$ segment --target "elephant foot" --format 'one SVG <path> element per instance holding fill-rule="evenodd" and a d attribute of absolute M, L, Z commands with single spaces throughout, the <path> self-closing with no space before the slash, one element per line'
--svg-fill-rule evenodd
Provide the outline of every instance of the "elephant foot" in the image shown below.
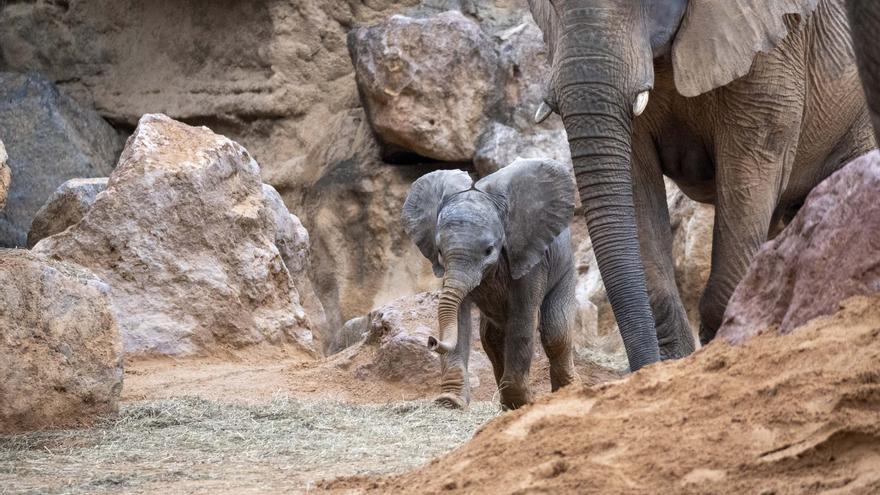
<path fill-rule="evenodd" d="M 712 329 L 705 325 L 706 324 L 700 323 L 699 334 L 701 345 L 705 346 L 711 342 L 714 338 L 717 332 L 717 329 Z"/>
<path fill-rule="evenodd" d="M 450 409 L 464 409 L 467 405 L 466 400 L 462 397 L 452 393 L 444 393 L 437 396 L 434 400 L 434 404 Z"/>
<path fill-rule="evenodd" d="M 511 410 L 516 409 L 532 402 L 532 397 L 528 386 L 518 386 L 507 384 L 505 387 L 503 384 L 501 391 L 501 402 L 503 410 Z"/>

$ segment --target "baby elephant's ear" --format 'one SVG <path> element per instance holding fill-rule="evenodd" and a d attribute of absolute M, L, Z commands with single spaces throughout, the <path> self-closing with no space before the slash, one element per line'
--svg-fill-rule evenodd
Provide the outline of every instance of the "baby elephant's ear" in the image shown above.
<path fill-rule="evenodd" d="M 437 249 L 435 242 L 437 219 L 440 206 L 445 198 L 455 193 L 469 189 L 473 181 L 466 172 L 459 170 L 440 170 L 425 175 L 414 182 L 402 210 L 401 219 L 405 232 L 418 247 L 421 253 L 432 263 L 434 272 L 437 277 L 443 277 L 444 270 L 438 259 Z"/>
<path fill-rule="evenodd" d="M 476 188 L 491 194 L 503 197 L 506 208 L 505 243 L 513 277 L 517 279 L 529 272 L 534 265 L 538 263 L 553 240 L 570 224 L 575 204 L 575 187 L 569 166 L 549 159 L 518 159 L 511 164 L 477 182 Z"/>

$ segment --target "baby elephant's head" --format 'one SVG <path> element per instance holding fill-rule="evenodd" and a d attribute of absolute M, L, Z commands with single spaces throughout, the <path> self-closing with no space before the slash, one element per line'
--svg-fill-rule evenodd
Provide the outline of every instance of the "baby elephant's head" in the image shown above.
<path fill-rule="evenodd" d="M 442 353 L 451 351 L 456 345 L 454 338 L 446 340 L 444 336 L 454 336 L 460 303 L 488 275 L 501 263 L 506 263 L 511 277 L 517 279 L 527 274 L 539 261 L 550 244 L 569 225 L 573 211 L 575 190 L 568 167 L 552 160 L 519 160 L 473 184 L 467 173 L 460 170 L 448 170 L 432 172 L 415 181 L 403 208 L 402 219 L 404 229 L 426 258 L 432 262 L 435 275 L 444 279 L 440 298 L 439 319 L 441 341 L 431 340 L 428 345 Z"/>

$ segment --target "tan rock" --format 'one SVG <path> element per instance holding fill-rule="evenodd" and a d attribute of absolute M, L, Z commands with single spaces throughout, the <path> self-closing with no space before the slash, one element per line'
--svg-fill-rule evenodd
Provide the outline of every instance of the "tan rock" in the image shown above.
<path fill-rule="evenodd" d="M 28 251 L 0 249 L 0 386 L 0 432 L 70 426 L 92 422 L 97 416 L 116 413 L 122 387 L 123 371 L 122 351 L 119 332 L 109 301 L 109 287 L 86 269 L 69 263 L 44 259 Z"/>
<path fill-rule="evenodd" d="M 789 225 L 774 239 L 764 244 L 753 260 L 746 275 L 737 287 L 729 302 L 718 336 L 734 343 L 740 343 L 767 328 L 774 328 L 781 333 L 787 333 L 818 316 L 834 314 L 843 300 L 857 295 L 874 296 L 880 292 L 880 202 L 877 195 L 880 190 L 880 153 L 876 150 L 853 161 L 821 183 L 810 193 L 801 209 Z"/>
<path fill-rule="evenodd" d="M 356 29 L 349 34 L 349 44 L 361 98 L 373 128 L 383 143 L 393 145 L 429 158 L 447 161 L 470 161 L 474 155 L 476 143 L 499 96 L 498 58 L 492 41 L 475 22 L 454 11 L 422 19 L 396 15 L 372 27 Z"/>
<path fill-rule="evenodd" d="M 71 179 L 65 182 L 50 196 L 46 202 L 37 212 L 33 220 L 27 239 L 27 245 L 30 249 L 40 240 L 63 231 L 70 226 L 79 222 L 91 207 L 99 193 L 106 189 L 108 180 L 105 176 L 100 178 L 78 179 Z"/>
<path fill-rule="evenodd" d="M 345 352 L 351 362 L 346 365 L 357 379 L 397 382 L 424 389 L 426 396 L 439 392 L 440 368 L 440 356 L 426 347 L 427 338 L 436 334 L 437 308 L 439 296 L 435 291 L 407 296 L 393 301 L 368 313 L 363 320 L 356 322 L 363 327 L 363 341 Z M 488 385 L 494 386 L 490 362 L 481 349 L 478 339 L 478 319 L 474 318 L 472 347 L 469 359 L 469 374 L 470 386 L 475 389 L 488 380 Z"/>
<path fill-rule="evenodd" d="M 571 165 L 570 150 L 565 132 L 562 128 L 553 130 L 539 129 L 524 132 L 494 121 L 480 137 L 474 157 L 474 166 L 479 176 L 486 176 L 506 166 L 519 158 L 550 158 Z"/>
<path fill-rule="evenodd" d="M 2 141 L 0 141 L 0 210 L 2 210 L 5 206 L 12 178 L 11 171 L 7 163 L 8 157 Z"/>
<path fill-rule="evenodd" d="M 258 343 L 293 344 L 309 355 L 312 351 L 312 333 L 291 277 L 275 244 L 276 226 L 263 194 L 258 165 L 242 146 L 205 128 L 190 127 L 160 115 L 145 115 L 130 139 L 106 188 L 79 223 L 59 234 L 39 241 L 34 251 L 77 263 L 91 269 L 112 287 L 112 300 L 126 353 L 176 355 L 214 352 Z"/>

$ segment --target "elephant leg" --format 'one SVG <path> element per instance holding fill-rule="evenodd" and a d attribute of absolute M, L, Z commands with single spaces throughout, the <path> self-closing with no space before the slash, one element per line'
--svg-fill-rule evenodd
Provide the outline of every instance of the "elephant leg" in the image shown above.
<path fill-rule="evenodd" d="M 504 334 L 500 327 L 496 325 L 483 315 L 481 315 L 480 326 L 480 333 L 482 345 L 492 365 L 496 383 L 500 387 L 502 377 L 504 373 Z"/>
<path fill-rule="evenodd" d="M 458 323 L 458 338 L 456 346 L 451 352 L 441 357 L 441 394 L 434 399 L 436 404 L 451 408 L 465 408 L 470 402 L 470 391 L 468 369 L 468 362 L 470 353 L 471 333 L 471 304 L 469 300 L 464 300 L 459 308 Z"/>
<path fill-rule="evenodd" d="M 636 144 L 634 175 L 634 201 L 640 249 L 646 277 L 647 288 L 660 350 L 661 358 L 665 360 L 685 357 L 695 350 L 694 336 L 676 284 L 672 251 L 672 239 L 665 187 L 661 170 L 654 151 L 640 142 Z"/>
<path fill-rule="evenodd" d="M 709 278 L 700 302 L 700 340 L 705 345 L 714 338 L 721 324 L 728 302 L 736 287 L 745 275 L 752 260 L 762 244 L 767 240 L 780 192 L 780 185 L 787 180 L 784 176 L 790 169 L 795 152 L 784 152 L 773 161 L 764 153 L 744 153 L 740 146 L 728 144 L 722 148 L 728 151 L 719 157 L 716 181 L 717 192 L 712 247 L 712 263 Z M 791 146 L 796 145 L 797 137 L 791 138 Z"/>
<path fill-rule="evenodd" d="M 576 310 L 575 297 L 575 288 L 576 282 L 574 271 L 570 270 L 563 280 L 546 295 L 541 306 L 540 317 L 540 329 L 541 343 L 549 361 L 550 370 L 551 390 L 555 391 L 577 380 L 573 359 L 572 336 Z"/>
<path fill-rule="evenodd" d="M 507 310 L 507 319 L 505 327 L 504 348 L 504 370 L 499 387 L 502 406 L 508 409 L 515 409 L 532 401 L 528 380 L 534 348 L 534 336 L 537 328 L 540 298 L 544 291 L 536 279 L 542 277 L 534 270 L 530 274 L 512 282 L 506 306 Z"/>

